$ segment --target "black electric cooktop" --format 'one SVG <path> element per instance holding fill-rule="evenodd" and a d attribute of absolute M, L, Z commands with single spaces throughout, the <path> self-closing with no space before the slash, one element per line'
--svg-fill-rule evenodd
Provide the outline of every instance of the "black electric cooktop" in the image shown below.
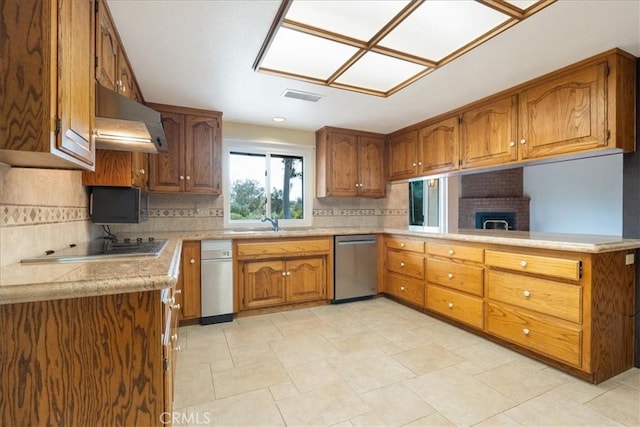
<path fill-rule="evenodd" d="M 122 241 L 107 239 L 99 239 L 77 245 L 73 244 L 66 248 L 54 251 L 47 251 L 44 255 L 36 257 L 21 260 L 22 263 L 49 263 L 82 262 L 114 258 L 144 256 L 153 256 L 158 257 L 167 242 L 166 239 L 139 239 L 126 239 Z"/>

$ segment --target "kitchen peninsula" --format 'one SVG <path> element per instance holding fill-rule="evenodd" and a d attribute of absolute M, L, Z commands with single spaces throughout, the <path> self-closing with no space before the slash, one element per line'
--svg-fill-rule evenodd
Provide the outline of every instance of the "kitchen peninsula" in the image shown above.
<path fill-rule="evenodd" d="M 283 231 L 205 231 L 165 234 L 169 242 L 158 259 L 131 259 L 62 264 L 22 265 L 16 262 L 1 269 L 0 295 L 3 345 L 0 351 L 3 390 L 22 390 L 10 404 L 6 399 L 0 407 L 3 423 L 13 420 L 36 424 L 44 421 L 94 423 L 100 420 L 157 423 L 159 413 L 170 410 L 176 334 L 177 302 L 181 296 L 172 294 L 176 282 L 182 241 L 221 238 L 237 240 L 285 239 L 359 233 L 378 233 L 378 248 L 384 255 L 379 270 L 378 292 L 410 306 L 536 358 L 596 384 L 632 367 L 635 270 L 635 248 L 640 247 L 640 241 L 615 237 L 478 230 L 463 230 L 445 235 L 378 228 L 325 228 Z M 403 271 L 408 265 L 416 265 L 417 275 Z"/>

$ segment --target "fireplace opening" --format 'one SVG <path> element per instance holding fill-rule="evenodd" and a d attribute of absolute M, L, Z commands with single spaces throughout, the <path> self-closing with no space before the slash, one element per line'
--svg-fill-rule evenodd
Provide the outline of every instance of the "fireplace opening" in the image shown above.
<path fill-rule="evenodd" d="M 475 227 L 478 229 L 491 229 L 510 230 L 514 230 L 516 225 L 514 212 L 477 212 L 475 215 Z"/>

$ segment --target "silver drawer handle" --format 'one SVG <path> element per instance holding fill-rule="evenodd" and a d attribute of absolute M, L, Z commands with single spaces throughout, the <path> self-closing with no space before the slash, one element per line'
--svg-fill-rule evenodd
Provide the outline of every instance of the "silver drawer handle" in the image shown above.
<path fill-rule="evenodd" d="M 451 279 L 454 277 L 453 273 L 448 273 L 448 278 Z"/>
<path fill-rule="evenodd" d="M 526 298 L 530 297 L 531 294 L 530 291 L 526 290 L 524 291 L 523 292 L 523 296 Z"/>
<path fill-rule="evenodd" d="M 530 334 L 530 330 L 526 328 L 525 327 L 522 331 L 524 335 L 528 335 Z"/>
<path fill-rule="evenodd" d="M 520 262 L 520 266 L 524 268 L 527 266 L 527 262 L 523 260 L 523 261 Z"/>
<path fill-rule="evenodd" d="M 448 308 L 452 309 L 454 306 L 455 305 L 451 302 L 448 303 Z"/>

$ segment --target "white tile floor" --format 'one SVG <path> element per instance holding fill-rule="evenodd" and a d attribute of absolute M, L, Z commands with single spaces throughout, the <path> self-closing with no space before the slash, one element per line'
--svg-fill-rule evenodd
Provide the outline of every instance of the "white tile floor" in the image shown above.
<path fill-rule="evenodd" d="M 312 426 L 334 425 L 345 426 L 427 426 L 474 425 L 599 426 L 640 426 L 640 369 L 632 369 L 597 386 L 572 377 L 531 359 L 384 298 L 242 318 L 230 323 L 205 326 L 196 325 L 180 328 L 182 352 L 178 354 L 174 405 L 181 425 Z"/>

